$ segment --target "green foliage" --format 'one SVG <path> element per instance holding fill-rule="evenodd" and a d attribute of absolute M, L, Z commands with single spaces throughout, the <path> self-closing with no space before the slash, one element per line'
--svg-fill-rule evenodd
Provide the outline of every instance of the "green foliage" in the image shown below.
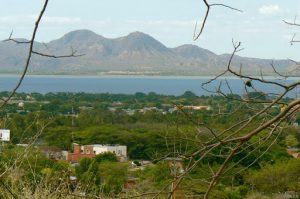
<path fill-rule="evenodd" d="M 82 158 L 79 163 L 75 168 L 76 175 L 78 178 L 80 182 L 82 189 L 87 193 L 98 193 L 100 190 L 101 178 L 99 165 L 95 160 L 95 159 L 86 158 Z"/>
<path fill-rule="evenodd" d="M 89 159 L 91 158 L 84 158 L 80 160 L 79 165 L 76 166 L 75 171 L 80 183 L 81 189 L 88 193 L 98 194 L 101 193 L 112 196 L 121 192 L 125 181 L 127 176 L 127 164 L 123 164 L 118 162 L 117 163 L 114 154 L 107 153 L 102 156 L 97 156 L 97 158 Z"/>
<path fill-rule="evenodd" d="M 197 95 L 190 91 L 186 91 L 182 96 L 184 98 L 189 99 L 193 99 L 198 98 Z"/>
<path fill-rule="evenodd" d="M 289 159 L 291 160 L 279 162 L 272 165 L 268 164 L 264 166 L 261 170 L 255 171 L 251 171 L 246 178 L 247 181 L 250 185 L 252 187 L 259 191 L 267 193 L 273 193 L 284 192 L 290 190 L 299 191 L 300 165 L 300 159 Z"/>
<path fill-rule="evenodd" d="M 191 92 L 186 92 L 180 96 L 164 96 L 152 92 L 148 94 L 138 93 L 133 95 L 115 94 L 57 93 L 40 94 L 32 92 L 33 101 L 25 102 L 28 94 L 22 93 L 16 95 L 16 100 L 24 100 L 25 104 L 24 109 L 20 109 L 14 104 L 9 104 L 7 109 L 0 114 L 2 123 L 12 131 L 12 143 L 29 143 L 41 128 L 50 121 L 50 123 L 38 139 L 39 143 L 70 150 L 72 142 L 83 144 L 120 144 L 128 146 L 128 154 L 131 159 L 155 159 L 174 151 L 182 151 L 184 146 L 188 146 L 185 150 L 186 154 L 191 154 L 197 150 L 197 143 L 192 141 L 196 134 L 204 142 L 211 140 L 211 134 L 203 128 L 199 134 L 193 122 L 187 116 L 200 123 L 204 123 L 216 132 L 221 132 L 237 122 L 254 115 L 256 110 L 263 108 L 264 104 L 258 104 L 252 109 L 246 107 L 237 111 L 234 109 L 241 104 L 237 101 L 216 96 L 197 96 Z M 118 163 L 115 155 L 110 153 L 98 155 L 93 159 L 83 158 L 75 168 L 65 161 L 53 162 L 34 149 L 30 149 L 26 154 L 24 161 L 20 161 L 14 173 L 19 178 L 8 177 L 4 180 L 15 187 L 22 186 L 20 182 L 25 183 L 34 194 L 34 183 L 42 183 L 52 192 L 63 182 L 66 186 L 65 191 L 75 190 L 75 185 L 70 184 L 70 176 L 75 174 L 78 178 L 78 183 L 76 188 L 84 193 L 99 195 L 104 194 L 108 197 L 114 198 L 121 193 L 125 181 L 128 176 L 138 177 L 138 190 L 156 191 L 173 180 L 168 163 L 162 162 L 148 166 L 143 170 L 129 172 L 126 164 Z M 278 136 L 278 142 L 255 163 L 257 151 L 265 151 L 273 140 L 268 141 L 257 150 L 252 145 L 269 133 L 264 131 L 259 135 L 252 138 L 247 146 L 232 159 L 232 169 L 220 178 L 219 185 L 211 194 L 211 198 L 223 199 L 257 198 L 265 196 L 248 193 L 250 188 L 266 193 L 281 192 L 288 190 L 299 191 L 299 182 L 300 164 L 295 160 L 290 160 L 286 152 L 286 145 L 294 147 L 298 145 L 300 139 L 298 127 L 285 129 L 283 135 Z M 203 195 L 207 188 L 207 184 L 196 179 L 211 179 L 211 168 L 215 173 L 225 158 L 212 156 L 202 160 L 189 174 L 183 181 L 181 187 L 187 195 Z M 11 166 L 20 154 L 24 153 L 24 149 L 8 145 L 4 152 L 0 154 L 0 170 L 4 171 L 7 166 Z M 169 112 L 173 105 L 210 105 L 213 110 L 206 111 L 186 110 L 186 114 L 175 110 Z M 241 135 L 247 133 L 260 124 L 262 117 L 254 118 L 250 126 L 237 134 Z M 246 97 L 253 99 L 267 100 L 265 93 L 251 92 Z M 228 150 L 223 145 L 210 152 L 218 155 L 221 150 L 225 155 Z M 219 108 L 226 113 L 234 112 L 236 114 L 216 117 L 210 116 L 218 114 Z M 280 107 L 273 107 L 267 115 L 276 115 L 280 112 Z M 248 167 L 252 170 L 247 174 L 238 171 Z M 241 99 L 241 96 L 229 95 L 235 99 Z M 142 111 L 148 107 L 157 107 L 150 110 Z M 192 140 L 176 139 L 184 137 Z M 7 96 L 8 92 L 1 95 Z M 128 114 L 128 110 L 134 115 Z M 8 119 L 3 117 L 9 115 Z"/>
<path fill-rule="evenodd" d="M 170 168 L 168 164 L 169 163 L 163 162 L 156 163 L 158 164 L 148 166 L 140 173 L 139 177 L 143 180 L 150 180 L 153 184 L 153 186 L 160 187 L 167 184 L 168 183 L 170 183 L 173 178 L 171 175 Z"/>
<path fill-rule="evenodd" d="M 101 175 L 103 179 L 102 184 L 102 191 L 107 195 L 113 196 L 119 194 L 123 189 L 124 184 L 126 179 L 127 173 L 127 165 L 125 164 L 109 162 L 104 162 L 100 164 Z"/>
<path fill-rule="evenodd" d="M 271 198 L 261 193 L 255 192 L 253 193 L 252 193 L 248 195 L 247 195 L 246 199 L 271 199 Z"/>
<path fill-rule="evenodd" d="M 132 162 L 137 166 L 141 166 L 142 165 L 139 161 L 135 160 Z"/>
<path fill-rule="evenodd" d="M 287 146 L 291 147 L 295 147 L 299 145 L 299 143 L 297 139 L 294 135 L 287 135 L 285 139 L 285 142 Z"/>
<path fill-rule="evenodd" d="M 19 195 L 23 198 L 25 192 L 29 192 L 34 195 L 43 188 L 47 187 L 47 189 L 43 189 L 45 195 L 46 192 L 58 192 L 57 197 L 61 199 L 63 195 L 69 193 L 69 178 L 72 173 L 69 163 L 62 161 L 55 162 L 49 159 L 42 154 L 35 148 L 30 148 L 18 147 L 11 145 L 3 147 L 0 156 L 0 170 L 1 174 L 6 174 L 2 176 L 1 181 L 7 186 L 13 188 L 13 192 L 17 195 Z M 0 186 L 0 197 L 5 198 L 11 198 L 10 193 L 6 197 L 7 190 Z"/>
<path fill-rule="evenodd" d="M 70 150 L 73 141 L 72 138 L 72 133 L 73 129 L 71 127 L 61 126 L 56 126 L 58 127 L 49 128 L 44 136 L 44 139 L 47 140 L 47 141 L 50 146 L 54 146 L 58 147 L 62 149 Z"/>
<path fill-rule="evenodd" d="M 246 97 L 253 100 L 259 100 L 263 101 L 267 100 L 266 94 L 262 92 L 249 92 Z M 253 86 L 252 85 L 251 81 L 247 81 L 245 84 L 249 87 Z"/>
<path fill-rule="evenodd" d="M 110 152 L 104 152 L 106 153 L 102 153 L 95 156 L 95 160 L 97 163 L 108 162 L 118 162 L 118 160 L 115 154 L 114 154 Z"/>
<path fill-rule="evenodd" d="M 232 199 L 243 199 L 244 197 L 240 194 L 239 190 L 232 190 L 228 188 L 224 190 L 224 194 L 225 194 L 227 198 Z"/>

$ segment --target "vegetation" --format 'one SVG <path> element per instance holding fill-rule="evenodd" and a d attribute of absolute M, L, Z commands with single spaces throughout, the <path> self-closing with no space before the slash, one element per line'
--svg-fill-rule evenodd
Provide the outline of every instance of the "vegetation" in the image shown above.
<path fill-rule="evenodd" d="M 247 115 L 254 114 L 252 109 L 241 109 L 230 117 L 225 116 L 216 118 L 210 116 L 217 113 L 220 107 L 226 111 L 231 111 L 240 102 L 215 96 L 203 96 L 199 97 L 188 91 L 181 96 L 168 96 L 158 95 L 154 93 L 129 95 L 71 93 L 49 93 L 44 95 L 36 93 L 28 94 L 20 93 L 15 96 L 1 117 L 2 127 L 11 129 L 12 135 L 11 143 L 4 146 L 0 155 L 1 182 L 0 191 L 2 198 L 9 198 L 14 194 L 19 195 L 25 188 L 24 198 L 39 197 L 38 194 L 47 192 L 50 197 L 55 198 L 71 196 L 76 197 L 82 194 L 90 196 L 98 196 L 110 198 L 123 197 L 148 192 L 153 193 L 161 190 L 164 186 L 172 184 L 174 177 L 173 161 L 161 157 L 173 158 L 174 151 L 186 150 L 187 154 L 195 148 L 198 143 L 188 139 L 194 136 L 197 129 L 190 117 L 205 123 L 217 131 L 228 127 Z M 250 140 L 249 147 L 239 153 L 233 160 L 231 170 L 222 178 L 210 198 L 267 198 L 279 193 L 290 191 L 299 192 L 299 168 L 300 160 L 294 159 L 286 153 L 286 149 L 290 147 L 297 148 L 299 144 L 299 127 L 290 125 L 279 136 L 277 142 L 269 149 L 271 141 L 267 141 L 260 150 L 267 151 L 259 160 L 251 151 L 256 150 L 250 144 L 259 141 L 259 137 L 254 137 Z M 55 147 L 64 150 L 70 150 L 73 142 L 81 144 L 120 144 L 127 145 L 130 161 L 123 163 L 118 162 L 116 156 L 110 153 L 101 154 L 92 159 L 84 158 L 75 166 L 63 160 L 56 161 L 51 160 L 44 155 L 39 148 L 46 147 Z M 207 186 L 206 182 L 197 181 L 215 171 L 223 161 L 222 157 L 215 156 L 204 159 L 181 183 L 176 194 L 197 197 L 203 195 Z M 210 138 L 210 134 L 203 129 L 199 135 L 205 140 Z M 209 109 L 195 110 L 184 106 L 205 106 Z M 277 114 L 281 107 L 273 107 L 268 114 Z M 181 163 L 183 168 L 188 164 L 188 160 L 182 159 Z M 15 144 L 30 144 L 28 149 Z M 4 91 L 0 96 L 7 96 Z M 176 172 L 183 172 L 177 167 Z M 144 163 L 145 159 L 151 162 Z M 258 108 L 263 104 L 257 104 Z M 163 191 L 162 195 L 168 194 Z M 21 107 L 20 102 L 24 103 Z"/>

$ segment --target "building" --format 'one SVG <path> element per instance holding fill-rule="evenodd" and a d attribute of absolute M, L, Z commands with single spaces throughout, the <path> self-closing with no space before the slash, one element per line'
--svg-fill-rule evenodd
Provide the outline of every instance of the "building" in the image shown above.
<path fill-rule="evenodd" d="M 211 110 L 211 107 L 209 106 L 183 106 L 183 109 L 200 110 L 204 110 L 209 111 Z"/>
<path fill-rule="evenodd" d="M 124 188 L 128 190 L 133 189 L 136 187 L 139 179 L 134 177 L 131 177 L 127 178 L 127 179 L 124 183 Z"/>
<path fill-rule="evenodd" d="M 38 149 L 48 158 L 54 160 L 66 160 L 67 158 L 67 156 L 68 152 L 55 147 L 43 146 L 38 147 Z M 18 145 L 21 146 L 23 145 Z"/>
<path fill-rule="evenodd" d="M 300 158 L 300 156 L 299 149 L 297 148 L 288 148 L 287 151 L 287 153 L 295 158 Z"/>
<path fill-rule="evenodd" d="M 119 161 L 125 161 L 127 157 L 127 146 L 117 145 L 102 145 L 98 144 L 90 145 L 81 145 L 74 143 L 73 146 L 73 152 L 71 153 L 69 152 L 67 156 L 67 160 L 71 162 L 76 163 L 82 158 L 92 158 L 99 154 L 110 152 L 114 154 L 115 154 Z"/>
<path fill-rule="evenodd" d="M 171 113 L 175 112 L 173 111 L 179 111 L 177 110 L 184 109 L 198 111 L 202 110 L 207 111 L 211 111 L 212 109 L 212 107 L 210 106 L 174 106 L 173 108 L 169 108 L 168 112 L 169 111 Z"/>
<path fill-rule="evenodd" d="M 126 159 L 127 155 L 127 146 L 117 145 L 104 145 L 94 144 L 96 145 L 91 145 L 93 146 L 93 150 L 96 155 L 103 153 L 108 152 L 114 153 L 117 157 L 125 157 Z"/>
<path fill-rule="evenodd" d="M 0 141 L 5 142 L 9 142 L 10 140 L 10 130 L 8 129 L 0 129 Z"/>

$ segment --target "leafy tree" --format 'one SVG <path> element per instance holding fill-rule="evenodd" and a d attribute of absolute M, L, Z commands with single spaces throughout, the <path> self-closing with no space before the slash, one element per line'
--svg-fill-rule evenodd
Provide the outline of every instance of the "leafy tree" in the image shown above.
<path fill-rule="evenodd" d="M 118 194 L 122 191 L 124 184 L 125 181 L 127 177 L 127 166 L 126 164 L 109 162 L 104 162 L 100 164 L 101 175 L 102 179 L 102 191 L 106 194 L 112 196 Z"/>
<path fill-rule="evenodd" d="M 193 99 L 198 98 L 198 96 L 192 92 L 190 91 L 186 91 L 181 97 L 191 100 L 189 99 Z"/>
<path fill-rule="evenodd" d="M 97 193 L 100 191 L 101 179 L 99 164 L 94 160 L 96 159 L 84 158 L 80 160 L 79 165 L 75 167 L 76 174 L 80 182 L 80 184 L 84 192 L 85 191 L 87 193 Z"/>
<path fill-rule="evenodd" d="M 104 152 L 106 153 L 102 153 L 95 156 L 95 159 L 97 163 L 108 162 L 118 162 L 118 160 L 115 154 L 114 154 L 110 152 Z"/>
<path fill-rule="evenodd" d="M 291 135 L 287 135 L 285 139 L 286 145 L 290 147 L 295 147 L 299 145 L 299 143 L 296 137 L 295 136 L 290 134 Z"/>
<path fill-rule="evenodd" d="M 291 159 L 287 161 L 282 161 L 277 163 L 273 165 L 269 164 L 265 165 L 261 170 L 254 171 L 250 171 L 247 177 L 246 176 L 246 180 L 250 185 L 250 186 L 259 191 L 266 193 L 273 193 L 284 192 L 288 190 L 299 191 L 300 167 L 300 159 Z"/>

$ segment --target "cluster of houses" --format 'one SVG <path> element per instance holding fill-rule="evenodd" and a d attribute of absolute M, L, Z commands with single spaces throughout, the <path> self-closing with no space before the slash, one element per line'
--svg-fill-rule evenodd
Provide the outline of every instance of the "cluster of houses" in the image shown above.
<path fill-rule="evenodd" d="M 99 154 L 101 154 L 109 152 L 115 154 L 119 161 L 122 162 L 126 161 L 127 157 L 127 146 L 119 145 L 102 145 L 98 144 L 92 145 L 81 145 L 74 143 L 73 146 L 73 152 L 68 152 L 66 159 L 70 162 L 77 162 L 82 158 L 92 158 Z"/>
<path fill-rule="evenodd" d="M 127 146 L 121 145 L 103 145 L 99 144 L 89 145 L 81 145 L 74 143 L 73 146 L 73 150 L 72 152 L 66 151 L 51 147 L 41 147 L 40 149 L 49 159 L 62 160 L 66 160 L 72 163 L 78 163 L 79 160 L 83 158 L 92 158 L 96 156 L 97 155 L 109 152 L 115 154 L 117 158 L 120 162 L 123 162 L 127 160 Z"/>
<path fill-rule="evenodd" d="M 128 115 L 133 115 L 136 113 L 140 113 L 144 114 L 148 112 L 154 111 L 159 112 L 163 114 L 172 113 L 180 109 L 189 110 L 199 111 L 201 110 L 208 111 L 212 110 L 211 106 L 175 106 L 173 107 L 165 108 L 165 109 L 154 107 L 146 107 L 139 109 L 129 109 L 131 108 L 125 109 L 121 109 Z M 114 112 L 118 109 L 115 107 L 108 107 L 108 110 L 112 112 Z"/>

